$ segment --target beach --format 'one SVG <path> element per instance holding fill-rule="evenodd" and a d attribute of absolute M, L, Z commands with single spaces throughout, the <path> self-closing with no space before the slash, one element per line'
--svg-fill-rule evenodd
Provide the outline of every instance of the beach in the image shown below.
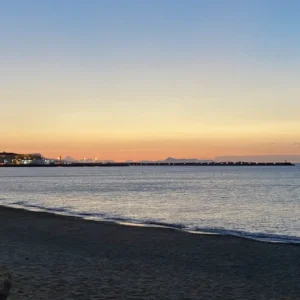
<path fill-rule="evenodd" d="M 13 300 L 18 299 L 299 299 L 300 291 L 300 245 L 266 243 L 228 236 L 194 234 L 167 228 L 128 226 L 113 223 L 92 221 L 40 212 L 33 212 L 0 206 L 0 266 L 5 266 L 11 273 L 13 285 L 9 299 Z"/>

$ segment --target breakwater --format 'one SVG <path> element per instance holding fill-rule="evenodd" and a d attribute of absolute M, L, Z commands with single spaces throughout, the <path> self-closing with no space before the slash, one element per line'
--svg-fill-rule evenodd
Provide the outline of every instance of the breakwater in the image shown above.
<path fill-rule="evenodd" d="M 190 162 L 186 163 L 174 162 L 175 163 L 170 162 L 166 163 L 167 162 L 146 162 L 114 163 L 100 163 L 96 162 L 86 163 L 65 163 L 61 163 L 39 164 L 4 164 L 0 165 L 0 169 L 2 167 L 118 167 L 141 166 L 183 166 L 181 167 L 188 166 L 196 166 L 194 167 L 208 166 L 212 167 L 217 166 L 222 166 L 226 167 L 235 166 L 277 166 L 294 166 L 294 164 L 287 162 L 276 162 L 272 163 L 268 162 L 265 163 L 261 162 L 214 162 L 205 163 L 205 162 L 200 163 L 196 162 L 194 163 Z"/>

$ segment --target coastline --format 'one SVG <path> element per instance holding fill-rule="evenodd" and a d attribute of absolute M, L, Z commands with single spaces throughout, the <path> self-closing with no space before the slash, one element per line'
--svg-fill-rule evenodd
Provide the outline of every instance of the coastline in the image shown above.
<path fill-rule="evenodd" d="M 0 265 L 4 265 L 10 270 L 13 280 L 13 286 L 9 300 L 20 299 L 298 299 L 299 292 L 300 266 L 299 260 L 300 250 L 299 245 L 265 243 L 232 236 L 194 234 L 170 228 L 120 225 L 116 223 L 86 220 L 77 217 L 57 215 L 46 212 L 35 212 L 0 206 L 0 220 L 1 246 Z"/>
<path fill-rule="evenodd" d="M 45 207 L 34 205 L 27 205 L 16 203 L 9 205 L 0 205 L 0 207 L 5 207 L 33 212 L 50 214 L 67 217 L 76 218 L 88 221 L 111 223 L 128 226 L 151 227 L 163 228 L 176 230 L 193 234 L 216 235 L 229 236 L 267 243 L 300 244 L 300 237 L 276 234 L 271 234 L 260 232 L 249 232 L 240 230 L 211 228 L 189 228 L 177 223 L 173 224 L 156 221 L 140 220 L 141 221 L 117 217 L 119 218 L 113 218 L 97 217 L 96 215 L 83 213 L 83 214 L 78 213 L 76 214 L 68 212 L 64 209 L 45 208 Z"/>
<path fill-rule="evenodd" d="M 0 164 L 0 168 L 39 168 L 44 167 L 48 168 L 59 167 L 66 167 L 70 168 L 75 167 L 130 167 L 134 166 L 153 167 L 170 167 L 174 166 L 183 167 L 236 167 L 285 167 L 295 166 L 295 164 L 288 162 L 276 162 L 272 163 L 268 162 L 219 162 L 201 163 L 193 162 L 195 163 L 186 162 L 188 163 L 168 162 L 133 162 L 129 163 L 121 162 L 117 162 L 113 163 L 69 163 L 47 164 Z"/>

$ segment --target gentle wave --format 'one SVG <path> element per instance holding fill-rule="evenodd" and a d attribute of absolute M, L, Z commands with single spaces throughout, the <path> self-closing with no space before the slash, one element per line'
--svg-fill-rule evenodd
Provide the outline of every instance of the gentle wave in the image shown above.
<path fill-rule="evenodd" d="M 82 212 L 75 212 L 69 207 L 64 207 L 52 208 L 30 204 L 24 201 L 17 201 L 5 206 L 17 208 L 22 208 L 26 210 L 46 212 L 61 215 L 78 217 L 84 219 L 98 221 L 110 221 L 118 223 L 138 226 L 157 227 L 171 228 L 188 232 L 195 234 L 215 234 L 220 235 L 233 236 L 257 241 L 273 243 L 300 244 L 300 237 L 284 235 L 262 233 L 260 232 L 251 232 L 218 228 L 193 227 L 189 227 L 183 224 L 177 223 L 167 223 L 154 220 L 141 220 L 129 218 L 124 218 L 120 216 L 112 216 L 104 213 L 96 212 L 98 213 Z"/>

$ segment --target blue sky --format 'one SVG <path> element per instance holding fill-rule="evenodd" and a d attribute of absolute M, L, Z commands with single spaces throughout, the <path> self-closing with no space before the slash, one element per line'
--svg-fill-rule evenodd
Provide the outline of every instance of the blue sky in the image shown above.
<path fill-rule="evenodd" d="M 70 0 L 58 1 L 13 1 L 1 1 L 1 38 L 5 42 L 2 50 L 7 56 L 20 55 L 51 55 L 56 56 L 65 55 L 67 50 L 72 55 L 90 55 L 95 58 L 101 58 L 100 54 L 107 54 L 121 55 L 123 50 L 127 55 L 144 50 L 149 54 L 175 57 L 179 58 L 189 54 L 196 55 L 198 51 L 223 51 L 217 48 L 222 45 L 225 51 L 232 50 L 239 56 L 246 56 L 250 59 L 268 61 L 276 59 L 280 61 L 290 60 L 292 55 L 298 59 L 297 51 L 300 43 L 298 13 L 300 6 L 298 1 L 201 1 L 157 1 L 133 0 L 87 1 Z"/>
<path fill-rule="evenodd" d="M 130 145 L 145 142 L 147 156 L 153 147 L 163 139 L 173 140 L 174 145 L 166 148 L 162 155 L 176 148 L 175 154 L 196 155 L 200 150 L 194 145 L 206 145 L 205 156 L 217 154 L 246 153 L 250 149 L 240 146 L 235 149 L 234 145 L 245 145 L 244 136 L 257 146 L 248 154 L 284 153 L 297 151 L 291 145 L 299 140 L 300 124 L 298 120 L 300 105 L 299 96 L 300 36 L 299 1 L 237 1 L 193 1 L 124 0 L 96 1 L 63 0 L 39 1 L 12 1 L 0 1 L 0 60 L 2 67 L 0 79 L 3 84 L 0 93 L 2 108 L 7 112 L 0 122 L 0 127 L 5 128 L 13 120 L 9 130 L 2 129 L 2 136 L 7 137 L 7 147 L 13 150 L 20 148 L 29 151 L 71 151 L 63 142 L 67 140 L 70 145 L 84 143 L 97 154 L 101 147 L 127 149 L 131 151 L 126 157 L 133 155 L 134 149 Z M 267 149 L 259 147 L 265 139 L 275 140 L 280 147 Z M 191 147 L 182 149 L 178 146 L 187 136 Z M 106 141 L 95 145 L 95 139 Z M 25 137 L 26 142 L 17 137 Z"/>

